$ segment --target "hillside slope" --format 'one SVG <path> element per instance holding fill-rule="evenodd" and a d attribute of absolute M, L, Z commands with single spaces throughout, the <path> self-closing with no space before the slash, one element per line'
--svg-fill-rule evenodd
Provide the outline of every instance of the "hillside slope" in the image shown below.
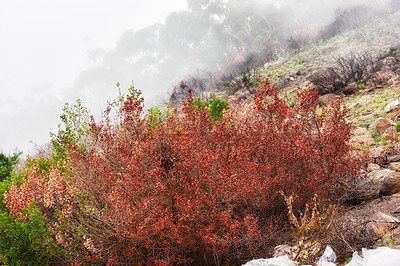
<path fill-rule="evenodd" d="M 276 85 L 284 97 L 295 106 L 297 92 L 302 88 L 311 87 L 320 91 L 319 105 L 326 106 L 333 100 L 340 98 L 344 100 L 349 110 L 348 119 L 353 125 L 353 140 L 368 156 L 366 162 L 367 167 L 362 172 L 361 180 L 366 182 L 367 186 L 350 184 L 353 196 L 367 193 L 367 197 L 363 196 L 357 200 L 348 200 L 346 204 L 339 206 L 339 213 L 334 227 L 337 240 L 333 240 L 340 263 L 354 251 L 362 248 L 383 245 L 400 249 L 400 231 L 398 227 L 400 219 L 400 189 L 400 171 L 399 140 L 395 141 L 400 131 L 400 12 L 377 16 L 364 26 L 316 43 L 303 47 L 297 52 L 266 65 L 259 69 L 262 78 L 267 78 Z M 223 91 L 217 92 L 220 96 L 225 95 L 232 102 L 237 102 L 243 99 L 251 99 L 252 93 L 247 89 L 241 89 L 229 94 Z M 378 190 L 385 178 L 391 179 L 389 193 L 383 193 Z M 381 181 L 370 181 L 375 174 L 387 173 L 390 175 L 381 177 Z M 354 77 L 342 82 L 342 75 Z M 288 244 L 293 246 L 294 242 L 286 240 Z M 353 71 L 357 73 L 347 73 Z"/>
<path fill-rule="evenodd" d="M 388 15 L 386 14 L 375 18 L 363 27 L 349 31 L 326 40 L 303 47 L 301 51 L 267 64 L 259 70 L 262 74 L 263 79 L 268 78 L 270 82 L 275 84 L 285 98 L 295 104 L 298 89 L 309 87 L 319 89 L 313 82 L 319 74 L 323 76 L 326 70 L 337 67 L 338 61 L 343 60 L 347 63 L 353 63 L 352 67 L 367 68 L 371 63 L 375 69 L 365 74 L 367 78 L 363 81 L 358 83 L 350 81 L 341 88 L 331 93 L 321 93 L 320 104 L 325 105 L 333 99 L 342 98 L 350 110 L 348 119 L 355 124 L 354 133 L 358 140 L 366 142 L 371 150 L 377 152 L 384 146 L 390 145 L 380 138 L 372 138 L 374 124 L 380 117 L 390 119 L 395 123 L 399 121 L 399 112 L 394 111 L 388 112 L 383 111 L 386 106 L 400 97 L 400 12 Z M 231 101 L 236 103 L 238 99 L 251 98 L 251 94 L 247 89 L 242 89 L 231 94 L 223 92 L 217 94 L 226 96 Z M 324 96 L 321 94 L 330 94 Z"/>

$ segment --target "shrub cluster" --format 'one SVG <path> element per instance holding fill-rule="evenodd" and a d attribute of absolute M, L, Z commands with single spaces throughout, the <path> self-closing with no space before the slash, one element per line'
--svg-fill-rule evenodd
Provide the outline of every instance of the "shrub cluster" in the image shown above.
<path fill-rule="evenodd" d="M 380 69 L 381 65 L 377 60 L 372 59 L 370 55 L 366 53 L 362 54 L 358 54 L 354 53 L 347 57 L 336 57 L 336 64 L 332 67 L 326 69 L 316 74 L 312 77 L 311 82 L 317 86 L 319 94 L 322 95 L 330 93 L 340 93 L 351 94 L 352 90 L 344 90 L 350 83 L 363 84 L 373 76 L 371 75 Z"/>
<path fill-rule="evenodd" d="M 190 76 L 185 79 L 180 81 L 178 85 L 174 86 L 174 87 L 169 97 L 169 101 L 173 106 L 177 106 L 187 99 L 189 96 L 189 89 L 193 97 L 198 97 L 203 98 L 205 92 L 213 89 L 214 85 L 213 80 L 204 73 L 201 74 Z"/>
<path fill-rule="evenodd" d="M 337 8 L 334 20 L 323 29 L 319 33 L 317 39 L 325 40 L 335 36 L 345 31 L 357 28 L 365 24 L 371 20 L 375 15 L 373 8 L 365 5 L 359 5 L 346 9 L 342 10 Z"/>
<path fill-rule="evenodd" d="M 263 256 L 263 249 L 276 230 L 288 225 L 285 203 L 280 193 L 297 196 L 292 203 L 293 212 L 297 212 L 313 199 L 315 192 L 325 199 L 338 199 L 343 181 L 356 175 L 359 161 L 349 142 L 351 125 L 345 121 L 346 110 L 339 100 L 321 113 L 316 112 L 317 92 L 308 89 L 299 94 L 299 103 L 292 108 L 282 99 L 276 89 L 267 82 L 260 83 L 251 104 L 245 104 L 238 108 L 220 108 L 223 104 L 215 100 L 209 106 L 198 104 L 190 96 L 181 109 L 154 110 L 143 116 L 143 101 L 139 92 L 132 88 L 129 95 L 111 104 L 100 121 L 89 120 L 69 111 L 64 115 L 65 129 L 52 141 L 55 147 L 52 159 L 38 159 L 25 169 L 26 177 L 19 183 L 13 183 L 3 198 L 13 216 L 24 215 L 24 209 L 33 201 L 40 210 L 57 244 L 70 254 L 75 264 L 152 264 L 156 265 L 197 264 L 237 264 L 256 256 Z M 215 103 L 222 114 L 214 117 L 209 109 Z"/>
<path fill-rule="evenodd" d="M 300 30 L 298 30 L 294 31 L 287 41 L 287 43 L 286 47 L 288 52 L 297 52 L 303 47 L 315 41 L 311 36 L 309 32 L 304 29 Z"/>
<path fill-rule="evenodd" d="M 254 93 L 262 74 L 261 75 L 260 67 L 268 60 L 263 60 L 262 53 L 253 52 L 247 54 L 244 60 L 235 65 L 235 67 L 228 73 L 224 73 L 221 79 L 217 82 L 216 86 L 220 89 L 227 91 L 232 94 L 242 89 L 246 90 L 251 93 Z"/>

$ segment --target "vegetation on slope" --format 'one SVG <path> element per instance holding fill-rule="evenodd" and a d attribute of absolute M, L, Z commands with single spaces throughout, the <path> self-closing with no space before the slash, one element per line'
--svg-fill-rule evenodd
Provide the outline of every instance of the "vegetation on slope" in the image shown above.
<path fill-rule="evenodd" d="M 388 60 L 394 56 L 390 48 L 398 37 L 399 13 L 394 13 L 360 28 L 348 31 L 341 35 L 328 36 L 334 28 L 327 28 L 317 43 L 307 42 L 285 59 L 263 66 L 252 64 L 252 56 L 243 65 L 245 70 L 230 77 L 222 83 L 224 87 L 237 86 L 230 91 L 235 96 L 245 94 L 247 99 L 236 106 L 213 95 L 210 99 L 193 97 L 200 82 L 180 83 L 177 99 L 185 100 L 179 107 L 152 108 L 146 113 L 138 90 L 130 87 L 128 96 L 122 95 L 109 105 L 100 121 L 96 121 L 80 103 L 65 107 L 62 119 L 64 124 L 57 135 L 53 135 L 51 156 L 28 160 L 24 168 L 18 173 L 10 171 L 19 155 L 4 156 L 6 165 L 1 184 L 0 245 L 0 261 L 4 264 L 153 264 L 157 265 L 198 264 L 211 265 L 238 264 L 255 257 L 264 257 L 271 248 L 292 223 L 297 231 L 297 248 L 306 250 L 304 238 L 314 238 L 327 234 L 333 219 L 325 214 L 334 214 L 334 204 L 339 202 L 346 181 L 357 177 L 363 163 L 357 147 L 350 142 L 353 125 L 347 121 L 375 109 L 382 109 L 385 104 L 396 97 L 398 74 Z M 310 83 L 322 70 L 349 59 L 348 54 L 338 47 L 345 47 L 361 56 L 368 56 L 376 64 L 382 61 L 382 68 L 368 71 L 366 80 L 350 80 L 332 91 L 344 97 L 325 108 L 318 105 L 318 84 Z M 373 103 L 367 106 L 351 106 L 367 98 Z M 278 88 L 266 81 L 257 84 L 257 80 L 266 78 L 278 83 Z M 360 120 L 355 123 L 367 127 L 371 121 Z M 315 194 L 325 201 L 317 203 Z M 394 74 L 389 79 L 384 78 L 389 72 Z M 312 88 L 298 89 L 301 84 Z"/>

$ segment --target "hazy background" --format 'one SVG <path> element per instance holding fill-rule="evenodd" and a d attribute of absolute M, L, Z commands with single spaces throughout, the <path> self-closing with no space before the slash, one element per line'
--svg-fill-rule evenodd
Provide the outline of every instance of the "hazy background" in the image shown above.
<path fill-rule="evenodd" d="M 56 133 L 62 108 L 65 102 L 73 103 L 78 98 L 97 115 L 105 108 L 107 100 L 115 98 L 118 92 L 115 83 L 120 82 L 122 90 L 128 88 L 133 81 L 136 88 L 142 90 L 148 107 L 167 97 L 173 86 L 186 76 L 201 71 L 212 72 L 233 59 L 241 52 L 277 46 L 276 54 L 279 58 L 284 51 L 284 45 L 292 31 L 307 25 L 307 29 L 318 29 L 330 21 L 338 8 L 361 3 L 381 3 L 386 1 L 308 0 L 299 1 L 293 0 L 211 0 L 145 0 L 1 0 L 0 8 L 0 149 L 7 154 L 16 148 L 23 150 L 25 155 L 30 153 L 35 144 L 41 145 L 49 141 L 49 132 Z"/>
<path fill-rule="evenodd" d="M 49 132 L 57 132 L 57 126 L 63 105 L 67 101 L 73 102 L 78 98 L 82 98 L 84 105 L 95 107 L 105 106 L 105 101 L 111 96 L 117 95 L 117 91 L 115 86 L 108 87 L 106 94 L 102 91 L 97 91 L 95 83 L 89 93 L 84 93 L 85 87 L 80 87 L 78 79 L 81 72 L 93 68 L 97 62 L 92 60 L 96 55 L 114 49 L 119 38 L 127 29 L 137 30 L 157 22 L 164 22 L 166 16 L 173 11 L 186 9 L 187 5 L 185 0 L 164 1 L 160 0 L 46 0 L 1 0 L 0 5 L 0 146 L 4 153 L 12 152 L 15 148 L 22 149 L 26 155 L 33 146 L 30 141 L 40 145 L 49 140 Z M 118 81 L 124 79 L 117 74 L 109 78 L 114 84 Z M 91 93 L 102 94 L 98 96 L 95 102 L 91 100 Z M 133 80 L 135 73 L 131 73 L 128 79 Z M 125 87 L 130 84 L 121 84 Z"/>

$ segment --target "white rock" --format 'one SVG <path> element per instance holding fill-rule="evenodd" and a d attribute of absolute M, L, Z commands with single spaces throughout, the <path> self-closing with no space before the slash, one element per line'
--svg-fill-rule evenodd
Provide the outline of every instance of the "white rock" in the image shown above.
<path fill-rule="evenodd" d="M 250 261 L 245 264 L 241 265 L 244 266 L 296 266 L 297 264 L 293 261 L 288 258 L 288 256 L 280 256 L 280 257 L 265 259 L 259 259 Z"/>
<path fill-rule="evenodd" d="M 386 247 L 378 247 L 380 248 L 370 250 L 366 249 L 362 249 L 363 258 L 360 257 L 357 252 L 354 252 L 352 259 L 349 264 L 344 265 L 347 266 L 396 266 L 400 265 L 400 250 L 393 249 Z"/>
<path fill-rule="evenodd" d="M 316 265 L 319 266 L 327 266 L 334 265 L 336 264 L 332 263 L 336 261 L 336 255 L 334 251 L 333 250 L 330 245 L 328 245 L 325 250 L 323 254 L 319 260 L 318 261 Z M 331 263 L 333 264 L 330 264 Z"/>
<path fill-rule="evenodd" d="M 357 108 L 366 106 L 370 104 L 371 102 L 370 100 L 362 99 L 360 100 L 353 105 L 352 108 Z"/>
<path fill-rule="evenodd" d="M 269 259 L 258 259 L 250 261 L 245 264 L 241 265 L 244 266 L 264 266 L 268 264 L 266 264 L 268 260 Z"/>
<path fill-rule="evenodd" d="M 390 103 L 386 106 L 385 105 L 384 111 L 387 113 L 391 112 L 400 107 L 400 100 L 398 99 Z"/>
<path fill-rule="evenodd" d="M 332 262 L 324 262 L 320 265 L 323 266 L 336 266 L 336 264 Z"/>
<path fill-rule="evenodd" d="M 399 223 L 400 221 L 400 220 L 390 215 L 388 215 L 379 211 L 379 212 L 375 213 L 377 214 L 375 215 L 377 220 L 380 221 L 390 223 Z"/>
<path fill-rule="evenodd" d="M 368 165 L 368 169 L 367 167 L 368 171 L 380 170 L 379 169 L 381 168 L 378 164 L 370 163 Z"/>

